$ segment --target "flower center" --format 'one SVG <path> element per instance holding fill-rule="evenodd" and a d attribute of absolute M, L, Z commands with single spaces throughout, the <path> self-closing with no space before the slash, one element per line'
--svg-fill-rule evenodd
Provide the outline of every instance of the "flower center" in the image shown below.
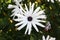
<path fill-rule="evenodd" d="M 28 19 L 28 21 L 32 21 L 33 18 L 30 16 L 26 19 Z"/>

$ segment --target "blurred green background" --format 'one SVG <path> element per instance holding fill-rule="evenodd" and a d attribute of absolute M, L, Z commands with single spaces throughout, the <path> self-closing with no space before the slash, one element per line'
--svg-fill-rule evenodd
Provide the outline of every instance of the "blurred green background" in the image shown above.
<path fill-rule="evenodd" d="M 21 31 L 17 31 L 15 26 L 14 26 L 16 22 L 15 22 L 11 19 L 13 18 L 9 16 L 13 13 L 11 13 L 12 9 L 9 9 L 7 8 L 9 4 L 16 4 L 12 1 L 14 0 L 0 0 L 0 40 L 42 40 L 42 35 L 46 35 L 45 36 L 49 35 L 56 38 L 56 40 L 60 40 L 60 2 L 55 0 L 54 1 L 54 3 L 50 2 L 52 1 L 48 2 L 46 1 L 48 0 L 26 0 L 22 1 L 23 4 L 27 4 L 27 6 L 29 2 L 35 3 L 36 4 L 35 7 L 38 7 L 39 6 L 43 9 L 45 9 L 45 12 L 47 16 L 47 22 L 48 20 L 51 24 L 51 29 L 47 31 L 45 30 L 43 29 L 45 28 L 39 28 L 40 32 L 38 34 L 34 29 L 34 27 L 30 35 L 25 34 L 27 35 L 24 34 L 25 29 L 24 27 Z"/>

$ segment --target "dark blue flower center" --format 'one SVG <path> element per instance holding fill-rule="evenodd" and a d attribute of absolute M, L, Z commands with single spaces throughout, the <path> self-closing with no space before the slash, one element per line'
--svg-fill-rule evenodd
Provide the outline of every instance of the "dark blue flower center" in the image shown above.
<path fill-rule="evenodd" d="M 30 16 L 26 19 L 28 19 L 28 21 L 32 21 L 33 18 Z"/>

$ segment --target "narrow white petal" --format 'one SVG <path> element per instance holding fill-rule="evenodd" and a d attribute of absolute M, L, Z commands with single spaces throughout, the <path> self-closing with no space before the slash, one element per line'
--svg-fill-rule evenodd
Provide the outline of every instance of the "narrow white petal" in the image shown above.
<path fill-rule="evenodd" d="M 32 12 L 34 10 L 34 6 L 35 4 L 33 2 L 32 7 Z"/>
<path fill-rule="evenodd" d="M 33 24 L 29 23 L 29 28 L 28 35 L 30 35 L 32 29 L 32 25 Z"/>
<path fill-rule="evenodd" d="M 42 22 L 46 23 L 46 21 L 44 20 L 35 20 L 38 22 Z"/>
<path fill-rule="evenodd" d="M 36 25 L 34 24 L 36 23 L 32 23 L 33 26 L 38 33 L 39 31 Z"/>
<path fill-rule="evenodd" d="M 17 26 L 18 26 L 24 23 L 24 21 L 21 22 L 16 24 L 14 25 Z"/>
<path fill-rule="evenodd" d="M 25 33 L 26 34 L 29 30 L 30 23 L 28 21 L 27 27 Z"/>
<path fill-rule="evenodd" d="M 11 16 L 11 17 L 15 15 L 16 13 L 15 11 Z"/>
<path fill-rule="evenodd" d="M 27 23 L 23 23 L 20 27 L 17 28 L 17 30 L 22 30 L 20 29 L 24 28 Z"/>
<path fill-rule="evenodd" d="M 36 24 L 42 27 L 45 27 L 43 24 L 36 22 Z"/>
<path fill-rule="evenodd" d="M 34 4 L 35 6 L 34 2 L 31 7 L 31 13 L 33 13 L 34 9 Z"/>
<path fill-rule="evenodd" d="M 18 10 L 16 8 L 11 11 L 14 12 Z"/>
<path fill-rule="evenodd" d="M 41 15 L 39 16 L 38 16 L 35 18 L 46 19 L 46 15 Z"/>
<path fill-rule="evenodd" d="M 29 12 L 31 9 L 31 1 L 29 4 Z"/>
<path fill-rule="evenodd" d="M 45 36 L 43 34 L 42 39 L 45 40 Z"/>
<path fill-rule="evenodd" d="M 20 4 L 20 8 L 25 14 L 26 12 L 22 7 Z"/>
<path fill-rule="evenodd" d="M 50 38 L 49 34 L 46 39 L 47 40 L 49 40 L 49 36 Z"/>
<path fill-rule="evenodd" d="M 37 13 L 40 9 L 40 7 L 39 7 L 36 9 L 35 10 L 33 13 L 33 14 Z"/>
<path fill-rule="evenodd" d="M 25 3 L 25 8 L 27 12 L 28 10 L 28 8 L 26 4 Z"/>
<path fill-rule="evenodd" d="M 15 21 L 22 21 L 24 19 L 12 19 Z"/>
<path fill-rule="evenodd" d="M 15 8 L 17 6 L 9 4 L 8 7 L 9 8 Z"/>
<path fill-rule="evenodd" d="M 25 35 L 28 31 L 29 27 L 27 26 L 25 33 Z"/>

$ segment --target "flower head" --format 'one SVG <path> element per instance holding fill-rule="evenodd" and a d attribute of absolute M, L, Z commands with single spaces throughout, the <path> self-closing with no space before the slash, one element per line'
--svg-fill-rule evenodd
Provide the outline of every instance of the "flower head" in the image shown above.
<path fill-rule="evenodd" d="M 32 25 L 35 28 L 36 31 L 39 32 L 38 27 L 36 25 L 40 26 L 40 27 L 46 27 L 41 22 L 45 23 L 46 22 L 45 20 L 46 20 L 46 15 L 45 15 L 44 10 L 41 10 L 41 8 L 40 7 L 38 7 L 34 10 L 34 5 L 36 5 L 34 3 L 33 4 L 30 3 L 29 5 L 29 9 L 25 3 L 25 9 L 22 7 L 22 5 L 19 5 L 20 8 L 17 7 L 17 6 L 14 6 L 15 8 L 13 11 L 14 13 L 13 14 L 14 14 L 13 19 L 14 21 L 18 21 L 19 23 L 15 24 L 15 26 L 19 26 L 17 29 L 17 30 L 20 30 L 25 27 L 27 24 L 26 31 L 25 31 L 25 35 L 28 32 L 29 35 L 30 35 L 32 29 Z M 14 18 L 17 17 L 17 18 Z M 19 25 L 20 25 L 20 26 Z"/>

